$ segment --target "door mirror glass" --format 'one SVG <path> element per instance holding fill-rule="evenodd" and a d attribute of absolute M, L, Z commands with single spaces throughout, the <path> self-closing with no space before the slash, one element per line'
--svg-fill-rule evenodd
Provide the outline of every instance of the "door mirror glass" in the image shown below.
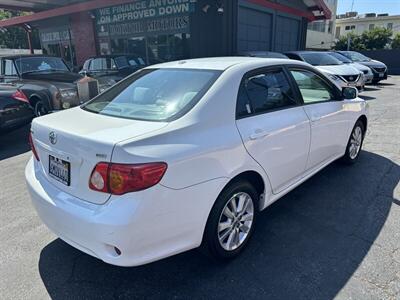
<path fill-rule="evenodd" d="M 342 94 L 343 98 L 347 100 L 354 99 L 358 97 L 358 90 L 356 88 L 352 87 L 344 87 L 342 90 Z"/>

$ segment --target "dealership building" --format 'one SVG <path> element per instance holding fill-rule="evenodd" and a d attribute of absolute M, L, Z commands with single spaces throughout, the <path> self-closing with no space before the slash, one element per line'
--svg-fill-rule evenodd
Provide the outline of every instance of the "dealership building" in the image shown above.
<path fill-rule="evenodd" d="M 324 0 L 150 0 L 93 0 L 87 1 L 75 0 L 1 0 L 0 9 L 11 9 L 33 12 L 27 15 L 0 21 L 0 28 L 19 26 L 25 29 L 30 40 L 32 29 L 38 29 L 42 49 L 44 53 L 63 57 L 67 62 L 80 67 L 88 57 L 104 54 L 132 54 L 142 57 L 148 64 L 152 63 L 198 57 L 234 55 L 249 51 L 284 51 L 305 49 L 307 26 L 310 21 L 330 19 L 332 14 Z"/>

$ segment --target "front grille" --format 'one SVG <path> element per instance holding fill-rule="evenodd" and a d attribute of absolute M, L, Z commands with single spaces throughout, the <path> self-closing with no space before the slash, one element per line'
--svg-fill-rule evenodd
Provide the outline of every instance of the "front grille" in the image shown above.
<path fill-rule="evenodd" d="M 359 75 L 360 74 L 355 74 L 357 75 L 342 75 L 342 76 L 346 81 L 350 82 L 354 82 L 358 81 Z"/>
<path fill-rule="evenodd" d="M 381 73 L 386 71 L 386 68 L 384 67 L 375 67 L 373 68 L 376 72 Z"/>

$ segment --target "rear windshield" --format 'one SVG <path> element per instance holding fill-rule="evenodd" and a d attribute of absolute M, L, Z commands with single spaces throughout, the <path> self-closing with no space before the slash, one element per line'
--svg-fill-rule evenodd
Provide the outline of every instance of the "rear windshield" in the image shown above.
<path fill-rule="evenodd" d="M 82 106 L 83 109 L 96 113 L 118 117 L 140 120 L 153 121 L 166 121 L 177 118 L 184 114 L 193 107 L 212 85 L 221 73 L 221 71 L 211 70 L 185 69 L 147 69 L 138 72 L 124 80 L 89 102 Z"/>
<path fill-rule="evenodd" d="M 330 65 L 338 65 L 343 64 L 343 63 L 332 56 L 326 53 L 322 53 L 314 52 L 312 53 L 302 53 L 301 55 L 306 62 L 310 64 L 315 66 Z"/>

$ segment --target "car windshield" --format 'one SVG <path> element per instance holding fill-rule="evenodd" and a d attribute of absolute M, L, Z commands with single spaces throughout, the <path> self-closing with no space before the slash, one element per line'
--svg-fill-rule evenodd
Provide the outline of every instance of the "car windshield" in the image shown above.
<path fill-rule="evenodd" d="M 339 53 L 335 52 L 328 52 L 328 54 L 342 62 L 346 64 L 351 63 L 353 62 L 345 56 Z"/>
<path fill-rule="evenodd" d="M 370 61 L 370 58 L 367 57 L 360 53 L 352 51 L 347 51 L 342 53 L 345 55 L 354 62 L 365 62 Z"/>
<path fill-rule="evenodd" d="M 124 118 L 151 121 L 165 121 L 177 118 L 185 113 L 193 107 L 211 86 L 221 73 L 221 71 L 192 69 L 146 69 L 134 74 L 113 87 L 81 107 L 84 109 L 93 112 L 101 114 Z"/>
<path fill-rule="evenodd" d="M 61 58 L 55 57 L 22 57 L 15 60 L 15 64 L 17 69 L 20 74 L 35 72 L 54 71 L 69 71 L 67 66 Z"/>
<path fill-rule="evenodd" d="M 343 64 L 342 62 L 330 55 L 326 53 L 320 53 L 314 52 L 316 53 L 301 53 L 302 58 L 308 63 L 314 66 L 333 65 L 339 65 Z"/>

